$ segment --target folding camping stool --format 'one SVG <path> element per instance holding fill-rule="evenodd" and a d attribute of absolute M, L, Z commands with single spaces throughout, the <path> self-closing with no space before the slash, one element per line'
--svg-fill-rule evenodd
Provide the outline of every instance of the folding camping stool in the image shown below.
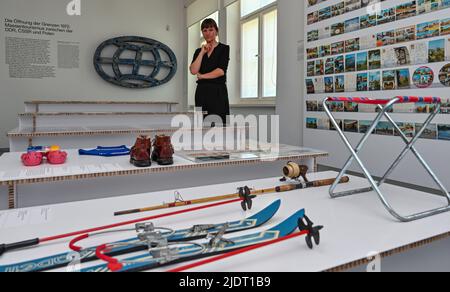
<path fill-rule="evenodd" d="M 436 97 L 407 97 L 399 96 L 389 100 L 364 98 L 331 97 L 327 98 L 323 101 L 324 108 L 332 123 L 342 139 L 345 145 L 350 150 L 351 155 L 330 189 L 330 194 L 332 198 L 336 198 L 348 196 L 361 193 L 375 191 L 388 211 L 396 218 L 403 222 L 409 222 L 449 211 L 450 211 L 450 196 L 445 187 L 427 163 L 414 146 L 431 122 L 439 112 L 441 107 L 441 99 Z M 387 200 L 380 187 L 388 178 L 399 164 L 410 151 L 414 154 L 442 191 L 442 195 L 449 201 L 447 206 L 407 216 L 403 216 L 396 212 Z M 370 135 L 372 134 L 384 116 L 398 133 L 407 146 L 404 149 L 398 157 L 392 164 L 378 183 L 374 179 L 360 158 L 359 155 Z M 354 149 L 338 124 L 329 107 L 331 102 L 350 102 L 360 104 L 368 104 L 377 105 L 380 111 L 373 123 L 355 149 Z M 387 112 L 395 105 L 401 103 L 424 103 L 433 104 L 436 106 L 434 110 L 427 119 L 423 126 L 410 141 L 393 119 Z M 335 190 L 340 180 L 345 174 L 355 159 L 372 187 L 336 193 Z"/>

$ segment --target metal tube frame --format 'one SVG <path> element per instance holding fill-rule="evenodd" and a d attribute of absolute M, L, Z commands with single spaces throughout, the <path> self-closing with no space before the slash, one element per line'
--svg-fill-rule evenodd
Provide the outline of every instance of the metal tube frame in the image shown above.
<path fill-rule="evenodd" d="M 392 216 L 402 222 L 410 222 L 450 211 L 450 195 L 440 180 L 436 175 L 428 164 L 414 146 L 429 125 L 439 112 L 441 104 L 436 102 L 436 108 L 430 115 L 425 122 L 421 130 L 409 141 L 404 133 L 387 112 L 395 104 L 399 101 L 399 98 L 395 98 L 390 101 L 384 106 L 378 105 L 380 111 L 373 123 L 354 150 L 353 147 L 338 124 L 335 118 L 328 107 L 328 97 L 323 102 L 324 109 L 345 145 L 350 150 L 351 154 L 329 191 L 331 198 L 338 198 L 357 194 L 375 191 L 383 204 Z M 383 193 L 379 188 L 385 183 L 388 178 L 410 151 L 413 153 L 433 179 L 442 192 L 441 196 L 445 197 L 448 202 L 447 206 L 434 209 L 406 216 L 399 215 L 390 204 Z M 363 148 L 371 134 L 372 134 L 383 117 L 385 117 L 392 125 L 406 145 L 404 149 L 388 169 L 379 182 L 376 182 L 358 155 Z M 347 172 L 354 160 L 356 160 L 370 184 L 370 187 L 341 192 L 335 192 L 339 181 Z"/>

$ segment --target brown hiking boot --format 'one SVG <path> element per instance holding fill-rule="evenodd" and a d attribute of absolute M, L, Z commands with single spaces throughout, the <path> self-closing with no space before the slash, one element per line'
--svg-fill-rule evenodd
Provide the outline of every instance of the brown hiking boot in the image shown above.
<path fill-rule="evenodd" d="M 154 140 L 153 147 L 152 160 L 157 162 L 160 165 L 171 165 L 174 163 L 173 160 L 174 149 L 171 142 L 171 137 L 169 136 L 161 135 L 157 135 Z"/>
<path fill-rule="evenodd" d="M 151 150 L 151 141 L 149 137 L 140 135 L 137 139 L 135 145 L 132 147 L 131 152 L 130 163 L 137 167 L 150 167 L 151 165 L 151 160 L 150 156 Z"/>

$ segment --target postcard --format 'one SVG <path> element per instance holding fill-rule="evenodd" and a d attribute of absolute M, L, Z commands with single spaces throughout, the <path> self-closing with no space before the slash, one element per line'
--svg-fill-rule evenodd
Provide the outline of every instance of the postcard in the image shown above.
<path fill-rule="evenodd" d="M 358 74 L 357 75 L 357 91 L 361 92 L 362 91 L 368 91 L 368 73 L 360 73 Z"/>
<path fill-rule="evenodd" d="M 354 92 L 356 91 L 357 83 L 357 79 L 355 74 L 346 74 L 345 77 L 345 91 L 348 92 Z"/>
<path fill-rule="evenodd" d="M 318 101 L 314 100 L 307 100 L 306 102 L 306 106 L 307 112 L 316 112 L 318 107 Z"/>
<path fill-rule="evenodd" d="M 318 125 L 317 124 L 317 118 L 306 118 L 306 128 L 311 129 L 317 129 Z"/>
<path fill-rule="evenodd" d="M 318 101 L 314 101 L 310 100 L 308 101 L 306 101 L 306 105 L 308 113 L 309 112 L 317 112 L 318 108 Z"/>
<path fill-rule="evenodd" d="M 374 113 L 378 112 L 376 110 L 377 106 L 376 105 L 368 104 L 360 104 L 359 107 L 359 112 L 364 113 Z"/>
<path fill-rule="evenodd" d="M 359 128 L 358 127 L 358 121 L 356 120 L 344 120 L 344 131 L 349 132 L 358 133 Z"/>
<path fill-rule="evenodd" d="M 377 25 L 381 25 L 387 23 L 392 22 L 396 20 L 396 12 L 395 8 L 391 8 L 389 9 L 381 10 L 381 11 L 377 16 Z"/>
<path fill-rule="evenodd" d="M 441 84 L 447 87 L 450 87 L 450 64 L 446 64 L 440 71 L 439 76 L 439 80 Z"/>
<path fill-rule="evenodd" d="M 313 62 L 307 62 L 307 77 L 311 77 L 315 76 L 315 61 L 311 61 Z"/>
<path fill-rule="evenodd" d="M 325 75 L 331 75 L 335 73 L 335 72 L 334 68 L 335 64 L 334 58 L 327 58 L 325 64 Z"/>
<path fill-rule="evenodd" d="M 370 127 L 372 126 L 373 122 L 374 121 L 362 120 L 360 121 L 359 122 L 359 133 L 364 134 L 366 134 Z M 375 130 L 374 131 L 375 133 Z"/>
<path fill-rule="evenodd" d="M 313 59 L 319 58 L 318 50 L 317 46 L 316 48 L 311 48 L 307 49 L 307 58 L 308 60 Z"/>
<path fill-rule="evenodd" d="M 354 54 L 350 54 L 345 56 L 345 72 L 355 72 L 356 70 L 356 55 Z"/>
<path fill-rule="evenodd" d="M 427 139 L 433 139 L 433 140 L 437 139 L 437 125 L 435 124 L 430 124 L 424 131 L 420 138 Z M 420 132 L 423 127 L 424 124 L 422 123 L 416 123 L 415 126 L 416 134 Z"/>
<path fill-rule="evenodd" d="M 313 12 L 307 15 L 307 24 L 310 25 L 318 22 L 319 20 L 319 12 L 317 11 L 315 12 Z"/>
<path fill-rule="evenodd" d="M 345 3 L 343 2 L 341 2 L 337 4 L 332 6 L 332 17 L 335 17 L 341 15 L 345 13 Z"/>
<path fill-rule="evenodd" d="M 329 119 L 325 118 L 318 118 L 317 121 L 317 129 L 320 130 L 329 130 Z"/>
<path fill-rule="evenodd" d="M 371 50 L 373 51 L 369 51 L 368 56 L 369 66 L 369 70 L 373 70 L 380 69 L 381 67 L 381 51 L 379 50 Z"/>
<path fill-rule="evenodd" d="M 322 21 L 328 19 L 332 17 L 331 8 L 331 6 L 327 7 L 326 7 L 320 10 L 319 11 L 319 21 Z"/>
<path fill-rule="evenodd" d="M 428 45 L 425 41 L 421 43 L 416 43 L 411 45 L 411 53 L 412 63 L 417 65 L 426 64 L 428 63 Z"/>
<path fill-rule="evenodd" d="M 315 30 L 308 32 L 307 37 L 307 41 L 310 42 L 316 41 L 319 40 L 319 30 Z"/>
<path fill-rule="evenodd" d="M 444 62 L 445 60 L 445 42 L 444 38 L 439 40 L 431 41 L 429 43 L 429 62 L 431 63 L 440 62 Z"/>
<path fill-rule="evenodd" d="M 396 63 L 397 66 L 411 65 L 412 64 L 411 59 L 410 50 L 409 52 L 409 47 L 404 46 L 402 47 L 397 47 L 394 49 L 395 53 Z"/>
<path fill-rule="evenodd" d="M 411 88 L 411 83 L 410 70 L 408 69 L 398 69 L 396 72 L 397 88 L 400 89 L 407 89 Z"/>
<path fill-rule="evenodd" d="M 331 54 L 334 55 L 341 54 L 345 53 L 345 42 L 343 41 L 341 42 L 333 43 L 331 46 Z"/>
<path fill-rule="evenodd" d="M 361 8 L 361 0 L 345 0 L 345 13 L 357 10 Z"/>
<path fill-rule="evenodd" d="M 333 36 L 340 35 L 345 33 L 345 23 L 336 23 L 331 26 L 331 36 Z"/>
<path fill-rule="evenodd" d="M 450 18 L 448 18 L 444 20 L 441 20 L 441 22 L 440 35 L 442 36 L 450 34 Z"/>
<path fill-rule="evenodd" d="M 368 52 L 364 52 L 362 53 L 358 53 L 357 56 L 357 71 L 367 71 L 368 69 Z"/>
<path fill-rule="evenodd" d="M 369 34 L 371 35 L 365 35 L 361 37 L 360 38 L 360 49 L 363 50 L 375 48 L 377 47 L 377 35 Z"/>
<path fill-rule="evenodd" d="M 383 71 L 383 90 L 393 90 L 397 89 L 396 78 L 396 71 L 394 70 L 386 70 L 388 71 Z"/>
<path fill-rule="evenodd" d="M 307 94 L 315 94 L 316 92 L 315 93 L 315 88 L 313 79 L 306 79 L 306 84 Z"/>
<path fill-rule="evenodd" d="M 326 77 L 324 78 L 325 88 L 325 93 L 334 93 L 334 78 L 332 77 Z"/>
<path fill-rule="evenodd" d="M 341 129 L 342 131 L 343 127 L 343 121 L 341 120 L 336 120 L 336 122 L 339 127 L 339 129 Z M 332 121 L 330 119 L 330 124 L 329 129 L 333 131 L 336 131 L 336 129 Z"/>
<path fill-rule="evenodd" d="M 411 138 L 415 136 L 415 125 L 412 123 L 410 123 L 398 122 L 397 125 L 405 136 L 409 138 Z M 396 136 L 400 136 L 400 134 L 396 131 L 394 131 L 394 135 Z"/>
<path fill-rule="evenodd" d="M 358 112 L 358 103 L 349 102 L 345 102 L 344 105 L 344 112 Z"/>
<path fill-rule="evenodd" d="M 391 31 L 378 33 L 377 36 L 377 46 L 379 47 L 391 45 L 395 44 L 396 40 L 395 34 L 395 30 L 393 30 Z"/>
<path fill-rule="evenodd" d="M 416 87 L 421 89 L 430 87 L 433 83 L 434 79 L 434 73 L 432 69 L 426 66 L 424 66 L 417 69 L 416 70 L 413 75 L 413 82 Z"/>
<path fill-rule="evenodd" d="M 314 84 L 316 92 L 317 93 L 323 93 L 325 92 L 325 88 L 324 79 L 323 77 L 319 77 L 314 79 Z"/>
<path fill-rule="evenodd" d="M 438 127 L 438 139 L 441 140 L 445 140 L 450 141 L 450 125 L 446 124 L 439 124 Z"/>
<path fill-rule="evenodd" d="M 325 74 L 324 61 L 320 59 L 321 60 L 316 60 L 315 65 L 316 63 L 316 67 L 315 74 L 316 76 L 320 76 Z"/>
<path fill-rule="evenodd" d="M 341 75 L 335 77 L 335 91 L 336 93 L 340 93 L 345 92 L 345 76 Z"/>
<path fill-rule="evenodd" d="M 393 125 L 389 122 L 381 121 L 377 126 L 375 132 L 378 135 L 394 136 L 394 129 Z"/>
<path fill-rule="evenodd" d="M 360 28 L 363 29 L 376 26 L 377 24 L 377 15 L 375 14 L 366 14 L 368 15 L 361 16 L 360 19 Z"/>
<path fill-rule="evenodd" d="M 399 5 L 396 8 L 396 20 L 398 21 L 403 19 L 412 17 L 416 16 L 417 12 L 416 0 L 411 2 Z"/>
<path fill-rule="evenodd" d="M 393 108 L 393 112 L 398 113 L 415 113 L 415 104 L 413 103 L 396 103 L 398 104 L 394 104 Z"/>
<path fill-rule="evenodd" d="M 379 72 L 370 72 L 369 75 L 369 91 L 377 91 L 381 90 L 381 73 Z"/>
<path fill-rule="evenodd" d="M 330 111 L 335 112 L 344 112 L 344 103 L 342 102 L 332 102 L 330 105 Z"/>
<path fill-rule="evenodd" d="M 319 49 L 319 57 L 325 57 L 330 55 L 331 53 L 331 46 L 329 45 L 323 45 L 325 46 L 320 46 Z"/>
<path fill-rule="evenodd" d="M 408 42 L 416 40 L 416 26 L 410 26 L 408 27 L 407 27 L 396 30 L 396 43 Z"/>
<path fill-rule="evenodd" d="M 338 74 L 345 73 L 345 61 L 344 56 L 340 55 L 342 56 L 337 56 L 335 59 L 335 74 Z"/>
<path fill-rule="evenodd" d="M 358 38 L 354 39 L 352 39 L 345 41 L 345 50 L 348 54 L 348 52 L 352 52 L 360 50 L 360 44 L 359 46 L 360 39 Z"/>
<path fill-rule="evenodd" d="M 359 17 L 358 17 L 345 21 L 345 33 L 347 33 L 355 31 L 360 29 L 360 21 Z"/>
<path fill-rule="evenodd" d="M 440 23 L 439 19 L 434 21 L 428 22 L 417 25 L 417 39 L 420 40 L 422 39 L 436 37 L 440 35 Z"/>
<path fill-rule="evenodd" d="M 395 51 L 395 49 L 391 47 L 390 48 L 386 48 L 382 50 L 382 67 L 385 68 L 389 68 L 394 67 L 397 65 L 397 61 Z"/>

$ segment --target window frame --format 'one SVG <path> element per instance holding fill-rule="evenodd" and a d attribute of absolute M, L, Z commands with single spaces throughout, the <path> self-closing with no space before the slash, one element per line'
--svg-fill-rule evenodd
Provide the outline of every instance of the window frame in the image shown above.
<path fill-rule="evenodd" d="M 240 101 L 276 101 L 277 96 L 272 96 L 264 97 L 264 40 L 265 42 L 264 33 L 264 16 L 278 9 L 277 1 L 275 1 L 245 16 L 240 18 L 240 47 L 241 55 L 239 67 L 240 67 L 240 79 L 239 77 L 240 82 L 239 86 L 240 90 Z M 259 19 L 259 32 L 258 65 L 258 97 L 243 97 L 243 82 L 242 78 L 243 74 L 243 63 L 242 56 L 244 40 L 243 31 L 243 25 L 248 22 L 252 21 L 257 18 Z M 278 10 L 277 12 L 277 20 L 278 18 Z M 277 34 L 278 32 L 278 25 L 277 27 Z M 278 79 L 277 82 L 278 85 Z"/>

